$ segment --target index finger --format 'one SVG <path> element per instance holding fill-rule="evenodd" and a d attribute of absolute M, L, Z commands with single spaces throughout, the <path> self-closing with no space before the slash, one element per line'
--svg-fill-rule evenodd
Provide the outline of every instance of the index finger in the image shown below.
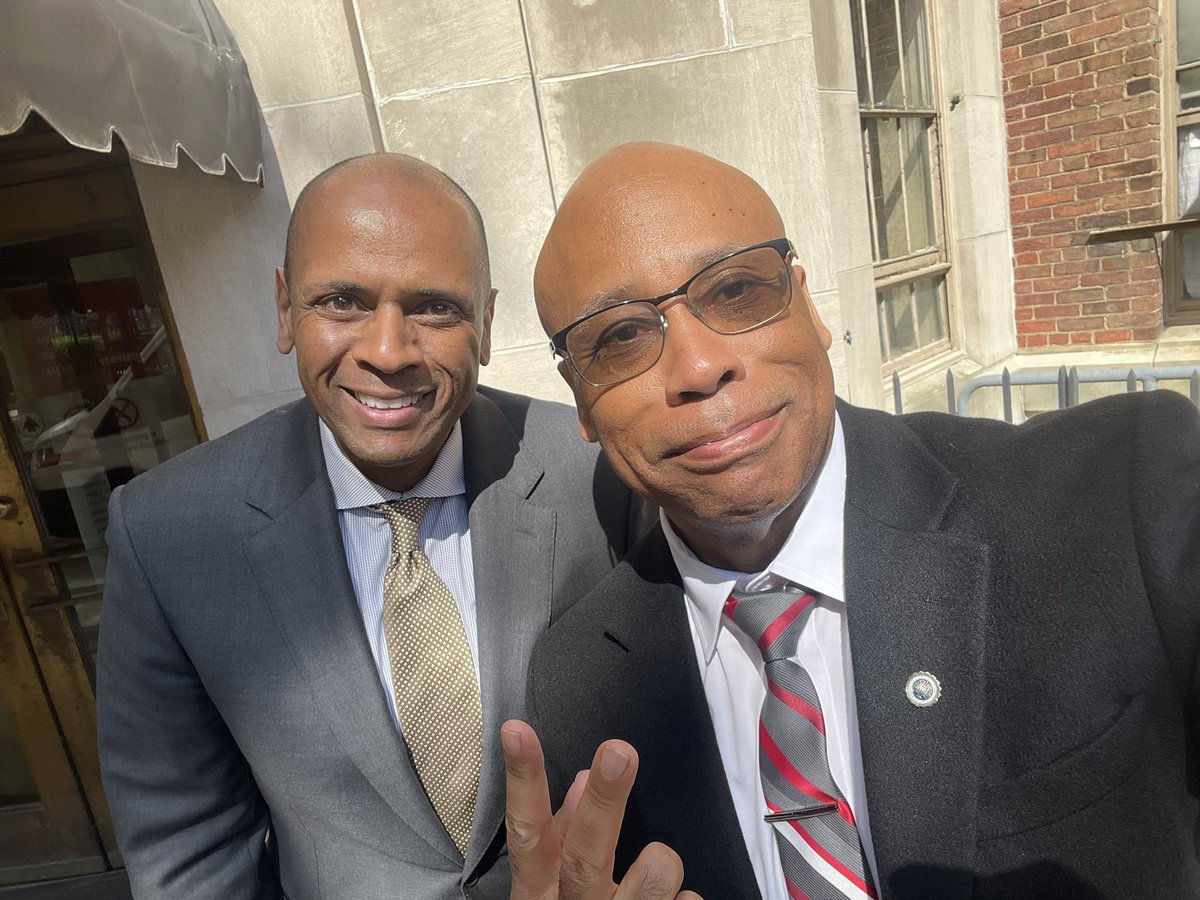
<path fill-rule="evenodd" d="M 510 720 L 501 725 L 501 737 L 506 773 L 506 827 L 511 876 L 510 900 L 539 900 L 557 897 L 559 857 L 562 840 L 555 823 L 551 807 L 542 751 L 537 736 L 530 726 L 518 720 Z"/>
<path fill-rule="evenodd" d="M 609 900 L 613 894 L 613 871 L 615 851 L 627 802 L 636 774 L 638 759 L 635 749 L 624 741 L 610 740 L 601 744 L 597 750 L 581 797 L 573 815 L 562 850 L 560 893 L 561 900 Z"/>

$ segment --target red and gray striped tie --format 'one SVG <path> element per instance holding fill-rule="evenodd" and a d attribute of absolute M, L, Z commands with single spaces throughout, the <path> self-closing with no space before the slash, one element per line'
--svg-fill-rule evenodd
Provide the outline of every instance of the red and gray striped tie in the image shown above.
<path fill-rule="evenodd" d="M 827 755 L 824 719 L 814 685 L 806 670 L 793 660 L 799 636 L 816 598 L 790 585 L 778 590 L 749 594 L 733 593 L 725 604 L 724 614 L 758 645 L 764 660 L 768 691 L 759 717 L 760 775 L 767 807 L 771 810 L 783 873 L 792 900 L 831 900 L 877 898 L 853 813 L 831 775 Z"/>

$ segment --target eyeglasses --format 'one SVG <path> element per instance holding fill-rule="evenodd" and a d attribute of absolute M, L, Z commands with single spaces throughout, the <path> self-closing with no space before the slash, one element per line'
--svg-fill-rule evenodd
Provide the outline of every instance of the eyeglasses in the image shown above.
<path fill-rule="evenodd" d="M 792 282 L 789 260 L 796 252 L 786 237 L 743 248 L 703 268 L 678 289 L 654 298 L 622 301 L 582 317 L 551 337 L 550 352 L 568 361 L 579 377 L 596 388 L 615 384 L 646 372 L 658 362 L 665 344 L 667 324 L 661 305 L 676 297 L 683 296 L 692 314 L 712 331 L 726 336 L 749 331 L 778 317 L 790 306 Z"/>

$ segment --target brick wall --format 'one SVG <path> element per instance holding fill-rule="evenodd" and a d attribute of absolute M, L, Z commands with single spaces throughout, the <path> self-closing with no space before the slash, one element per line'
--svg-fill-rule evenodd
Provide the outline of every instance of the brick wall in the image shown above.
<path fill-rule="evenodd" d="M 1023 347 L 1153 340 L 1161 330 L 1163 293 L 1157 256 L 1151 239 L 1087 245 L 1089 231 L 1145 223 L 1162 219 L 1162 152 L 1160 132 L 1160 62 L 1157 0 L 999 0 L 1003 75 L 1006 108 L 1018 343 Z"/>

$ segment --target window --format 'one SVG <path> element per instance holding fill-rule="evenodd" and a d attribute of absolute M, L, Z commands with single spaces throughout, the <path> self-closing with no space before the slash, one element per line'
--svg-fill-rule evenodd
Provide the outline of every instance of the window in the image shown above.
<path fill-rule="evenodd" d="M 1167 120 L 1175 123 L 1174 189 L 1166 190 L 1167 220 L 1200 217 L 1200 5 L 1191 0 L 1178 0 L 1174 5 L 1174 39 L 1165 42 L 1173 52 L 1174 78 L 1164 85 L 1163 96 L 1168 113 Z M 1196 229 L 1185 229 L 1169 235 L 1166 244 L 1166 276 L 1164 281 L 1166 316 L 1170 323 L 1200 322 L 1200 221 Z"/>
<path fill-rule="evenodd" d="M 925 0 L 850 0 L 875 276 L 878 317 L 884 367 L 887 372 L 950 346 L 946 284 L 947 260 L 942 219 L 937 116 L 931 70 L 930 40 Z"/>

